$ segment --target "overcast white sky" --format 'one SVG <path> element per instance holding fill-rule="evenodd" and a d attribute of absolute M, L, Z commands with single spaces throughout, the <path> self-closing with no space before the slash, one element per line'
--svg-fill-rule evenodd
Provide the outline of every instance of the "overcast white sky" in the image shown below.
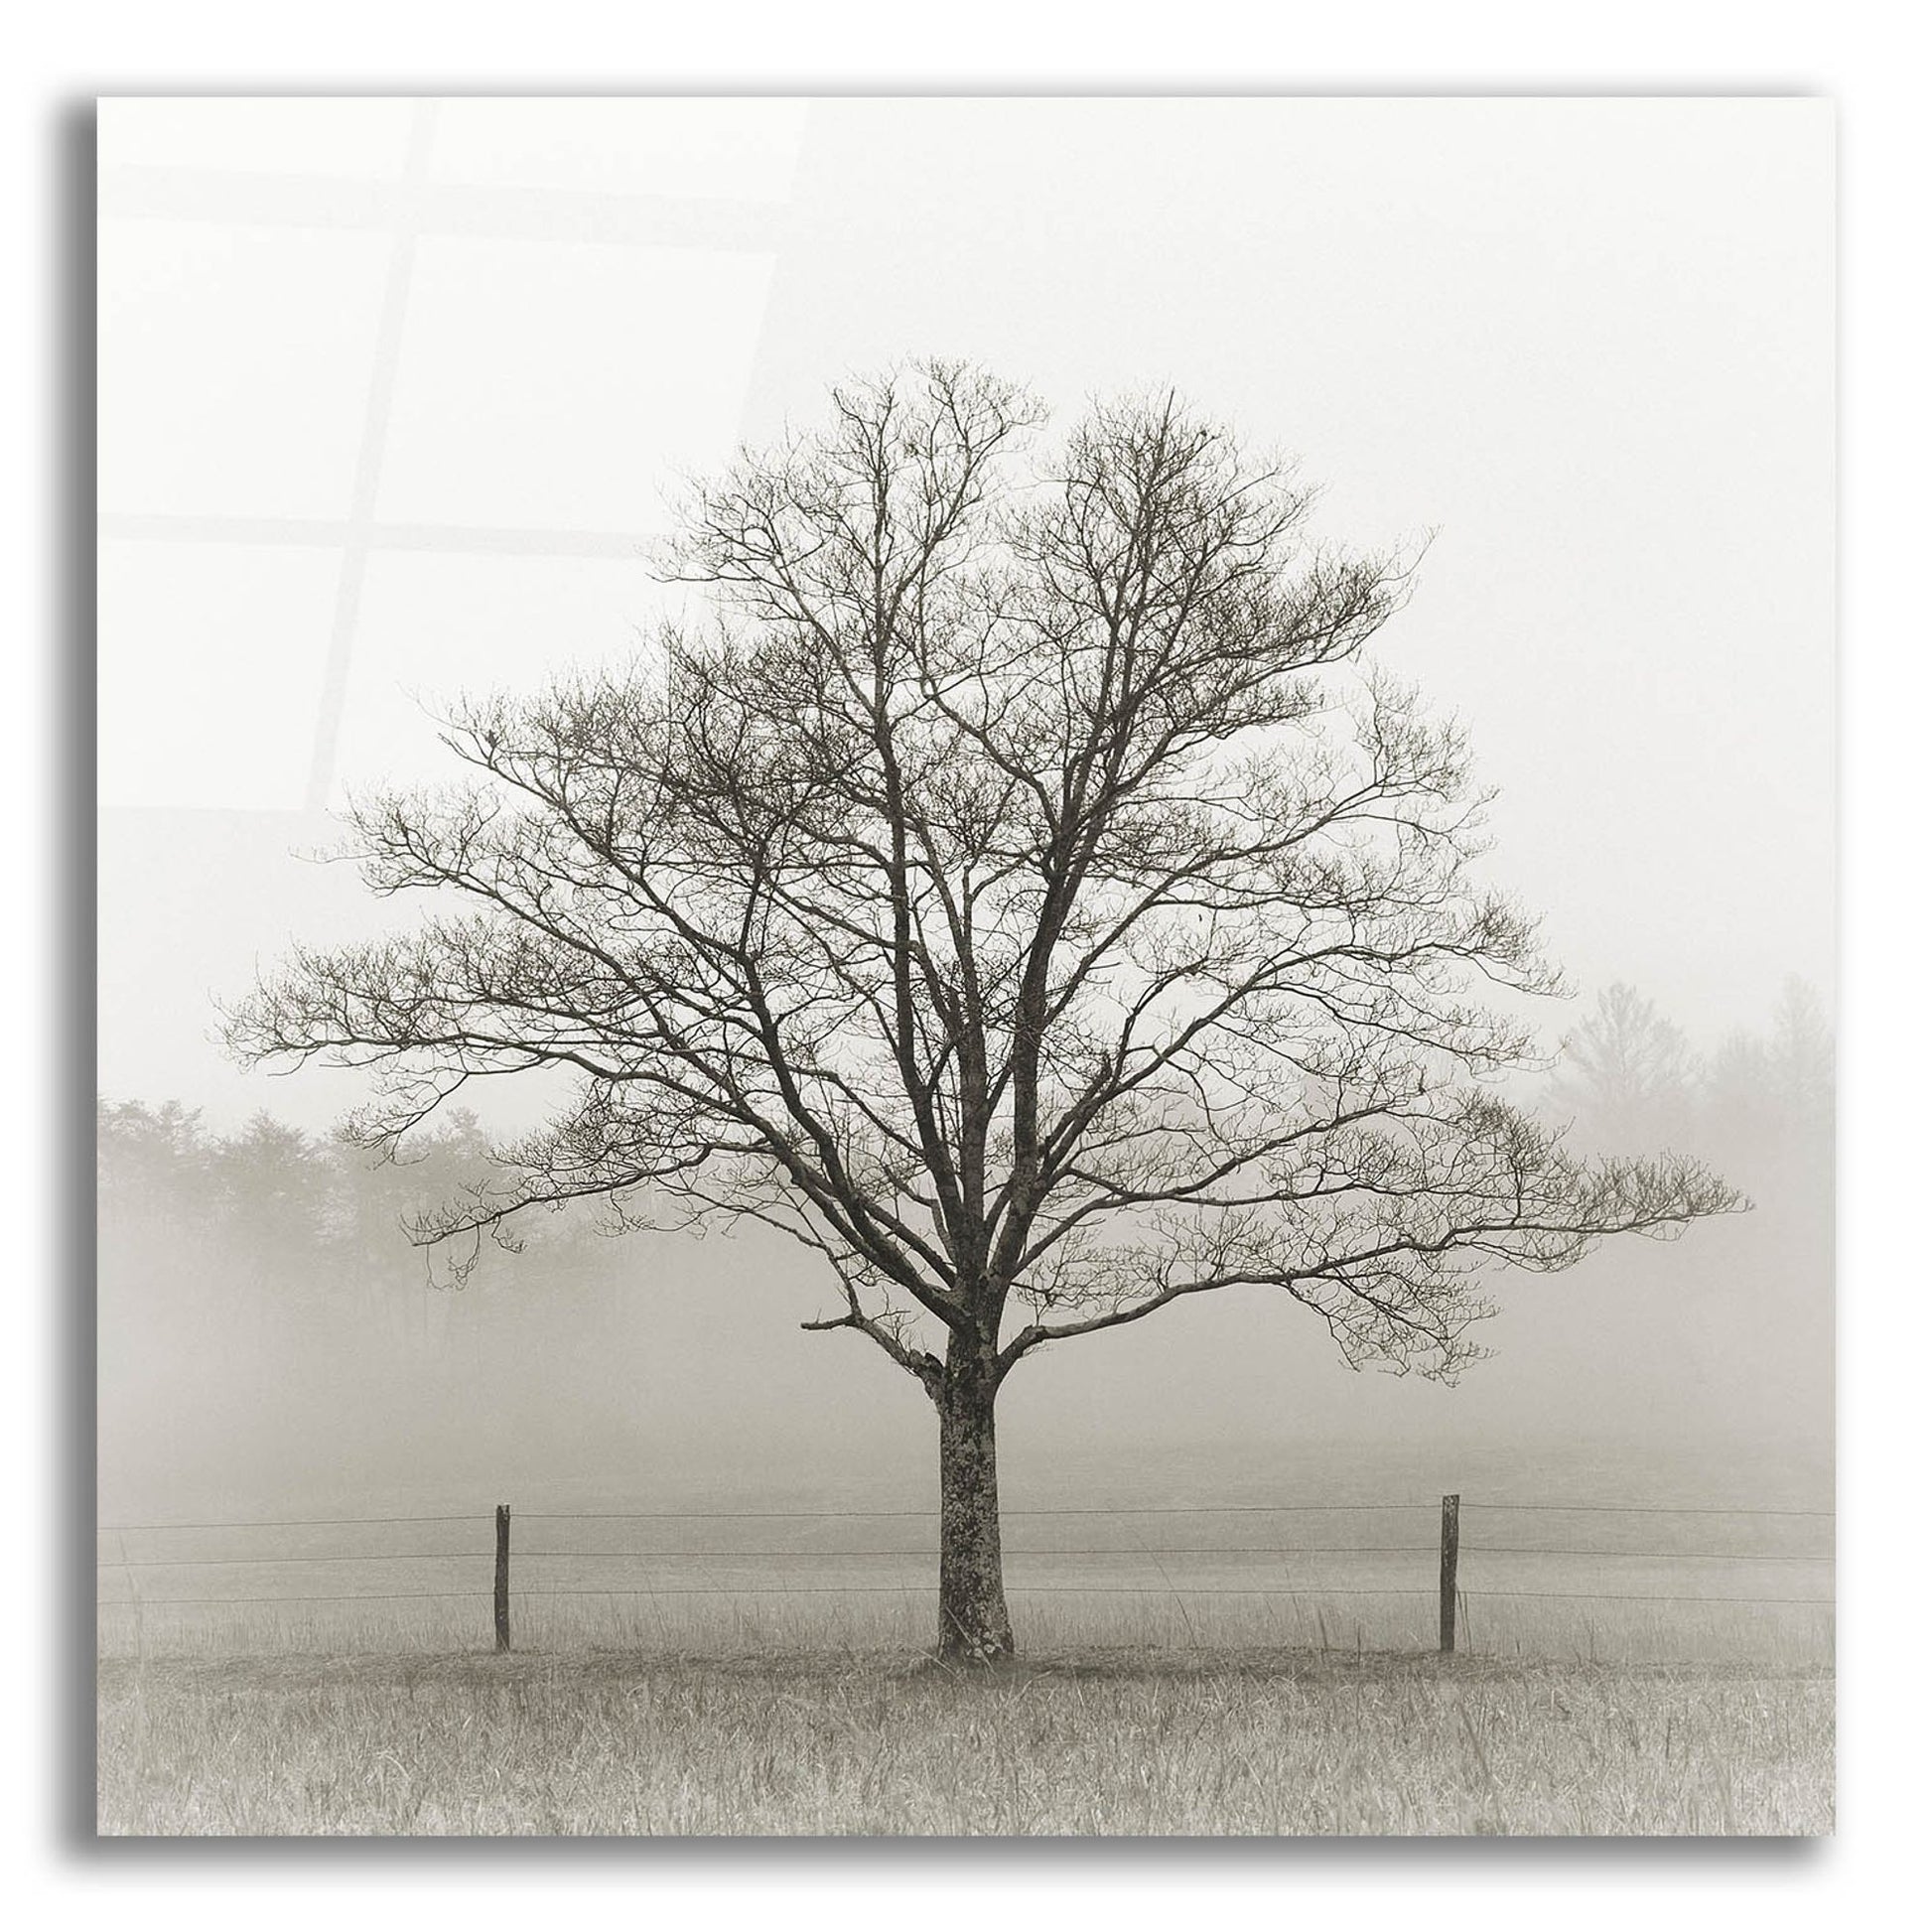
<path fill-rule="evenodd" d="M 966 354 L 1033 384 L 1065 416 L 1097 390 L 1168 381 L 1322 483 L 1324 533 L 1369 547 L 1437 531 L 1414 603 L 1385 635 L 1384 656 L 1469 720 L 1483 773 L 1501 787 L 1494 872 L 1548 916 L 1551 945 L 1585 991 L 1627 977 L 1703 1038 L 1762 1018 L 1788 972 L 1831 986 L 1833 867 L 1833 202 L 1830 104 L 1787 100 L 111 101 L 100 113 L 100 1088 L 116 1095 L 190 1100 L 227 1121 L 261 1102 L 318 1126 L 349 1097 L 344 1082 L 245 1080 L 210 1043 L 210 1005 L 297 934 L 332 938 L 367 921 L 352 880 L 290 859 L 332 837 L 320 811 L 359 780 L 440 769 L 421 702 L 625 649 L 660 606 L 640 552 L 679 474 L 816 411 L 829 381 L 912 353 Z"/>

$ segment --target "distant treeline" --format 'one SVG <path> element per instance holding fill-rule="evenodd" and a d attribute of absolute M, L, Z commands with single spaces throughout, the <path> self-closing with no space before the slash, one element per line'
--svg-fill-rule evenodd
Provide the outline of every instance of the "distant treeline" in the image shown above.
<path fill-rule="evenodd" d="M 342 1133 L 313 1137 L 261 1113 L 227 1135 L 207 1128 L 198 1109 L 103 1099 L 97 1101 L 98 1217 L 103 1275 L 129 1264 L 151 1279 L 185 1271 L 202 1281 L 273 1286 L 296 1303 L 351 1297 L 372 1312 L 424 1289 L 455 1285 L 476 1250 L 467 1241 L 428 1251 L 412 1242 L 413 1216 L 486 1183 L 491 1171 L 489 1139 L 474 1115 L 456 1110 L 426 1126 L 399 1160 L 379 1160 Z M 537 1213 L 519 1223 L 508 1248 L 483 1237 L 479 1247 L 500 1268 L 532 1281 L 580 1278 L 610 1263 L 611 1243 L 596 1233 L 593 1215 Z"/>
<path fill-rule="evenodd" d="M 381 1162 L 341 1134 L 307 1135 L 264 1114 L 229 1132 L 178 1104 L 98 1102 L 100 1475 L 117 1509 L 171 1516 L 189 1506 L 234 1510 L 246 1498 L 402 1491 L 633 1467 L 643 1443 L 736 1440 L 709 1416 L 729 1386 L 731 1413 L 815 1444 L 854 1356 L 796 1324 L 819 1311 L 811 1257 L 771 1237 L 717 1244 L 610 1237 L 592 1208 L 524 1216 L 515 1251 L 481 1243 L 481 1266 L 411 1245 L 409 1217 L 487 1180 L 493 1172 L 484 1128 L 459 1111 L 427 1123 L 401 1161 Z M 1559 1292 L 1519 1283 L 1510 1302 L 1545 1310 L 1534 1358 L 1515 1347 L 1471 1378 L 1470 1408 L 1490 1428 L 1548 1426 L 1548 1409 L 1577 1402 L 1579 1363 L 1587 1362 L 1591 1426 L 1628 1416 L 1639 1432 L 1710 1423 L 1816 1435 L 1830 1428 L 1833 1040 L 1814 994 L 1794 983 L 1762 1026 L 1699 1051 L 1641 995 L 1616 986 L 1575 1027 L 1543 1098 L 1583 1145 L 1639 1154 L 1673 1147 L 1706 1160 L 1750 1194 L 1755 1207 L 1676 1244 L 1611 1244 Z M 870 1397 L 836 1409 L 855 1458 L 897 1440 Z M 1347 1390 L 1309 1379 L 1302 1398 L 1325 1389 L 1323 1417 L 1345 1418 Z M 1113 1412 L 1097 1399 L 1067 1425 L 1072 1442 Z M 1164 1384 L 1151 1366 L 1136 1386 L 1149 1402 Z"/>
<path fill-rule="evenodd" d="M 1552 1111 L 1572 1116 L 1581 1141 L 1631 1154 L 1665 1145 L 1697 1153 L 1749 1190 L 1775 1178 L 1789 1185 L 1797 1170 L 1820 1168 L 1819 1178 L 1829 1188 L 1831 1140 L 1834 1132 L 1835 1041 L 1817 994 L 1806 982 L 1788 980 L 1764 1032 L 1735 1031 L 1707 1053 L 1696 1050 L 1684 1033 L 1633 987 L 1617 983 L 1598 996 L 1593 1013 L 1567 1035 L 1549 1098 Z"/>
<path fill-rule="evenodd" d="M 463 1479 L 484 1429 L 534 1443 L 533 1404 L 582 1423 L 558 1398 L 560 1382 L 593 1383 L 582 1356 L 621 1331 L 612 1305 L 640 1259 L 636 1246 L 598 1237 L 590 1215 L 534 1215 L 515 1252 L 482 1243 L 483 1261 L 458 1293 L 453 1259 L 412 1245 L 407 1220 L 488 1175 L 487 1138 L 475 1119 L 458 1113 L 427 1128 L 407 1159 L 383 1164 L 339 1135 L 307 1135 L 264 1114 L 224 1133 L 188 1108 L 101 1099 L 97 1105 L 99 1451 L 102 1494 L 120 1513 L 163 1520 L 192 1509 L 246 1513 L 265 1498 L 344 1496 Z"/>
<path fill-rule="evenodd" d="M 295 1305 L 351 1299 L 371 1317 L 462 1278 L 470 1244 L 425 1251 L 409 1239 L 410 1217 L 489 1180 L 489 1139 L 473 1114 L 454 1110 L 419 1131 L 403 1160 L 378 1160 L 341 1133 L 310 1136 L 261 1113 L 232 1134 L 210 1130 L 196 1110 L 104 1099 L 98 1102 L 97 1173 L 103 1274 L 125 1270 L 150 1282 L 178 1273 L 210 1288 L 216 1281 L 275 1289 Z M 1697 1154 L 1758 1198 L 1798 1195 L 1804 1222 L 1829 1221 L 1834 1074 L 1834 1040 L 1814 991 L 1792 980 L 1762 1032 L 1738 1032 L 1702 1054 L 1655 1005 L 1627 985 L 1611 986 L 1568 1036 L 1546 1099 L 1551 1113 L 1571 1117 L 1580 1144 L 1628 1154 L 1673 1149 Z M 591 1210 L 520 1217 L 512 1251 L 482 1243 L 485 1281 L 549 1287 L 606 1277 L 619 1257 Z"/>

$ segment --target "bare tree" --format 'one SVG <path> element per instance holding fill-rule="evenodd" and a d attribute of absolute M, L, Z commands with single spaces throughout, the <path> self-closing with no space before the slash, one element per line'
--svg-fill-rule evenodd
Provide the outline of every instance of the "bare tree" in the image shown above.
<path fill-rule="evenodd" d="M 468 703 L 446 742 L 481 777 L 462 793 L 374 797 L 352 812 L 353 848 L 377 894 L 425 891 L 453 900 L 405 937 L 296 956 L 229 1017 L 231 1045 L 250 1060 L 326 1059 L 381 1069 L 360 1136 L 389 1147 L 473 1078 L 550 1068 L 576 1075 L 575 1099 L 546 1131 L 501 1150 L 502 1182 L 421 1224 L 424 1240 L 497 1228 L 527 1205 L 604 1195 L 624 1224 L 660 1225 L 676 1214 L 764 1220 L 822 1255 L 840 1307 L 804 1326 L 859 1334 L 924 1387 L 939 1413 L 941 1650 L 982 1659 L 1010 1652 L 995 1460 L 995 1393 L 1028 1355 L 1228 1286 L 1272 1286 L 1324 1320 L 1348 1360 L 1449 1377 L 1471 1358 L 1485 1263 L 1558 1270 L 1615 1231 L 1666 1232 L 1735 1204 L 1727 1186 L 1686 1161 L 1585 1163 L 1495 1091 L 1532 1050 L 1523 1027 L 1474 1003 L 1477 983 L 1530 994 L 1553 987 L 1524 916 L 1468 880 L 1483 799 L 1468 784 L 1463 737 L 1360 656 L 1408 589 L 1400 563 L 1329 554 L 1302 537 L 1311 494 L 1167 398 L 1099 407 L 1051 460 L 1026 464 L 1040 418 L 1026 395 L 975 370 L 930 363 L 834 394 L 829 427 L 739 465 L 694 495 L 676 570 L 713 595 L 715 627 L 665 634 L 647 662 L 526 700 Z"/>
<path fill-rule="evenodd" d="M 1714 1146 L 1724 1148 L 1725 1163 L 1775 1175 L 1774 1191 L 1824 1189 L 1815 1219 L 1830 1219 L 1830 1148 L 1834 1130 L 1836 1044 L 1815 988 L 1800 978 L 1785 980 L 1766 1035 L 1737 1030 L 1721 1044 L 1704 1073 L 1702 1096 Z"/>
<path fill-rule="evenodd" d="M 1773 1017 L 1769 1063 L 1779 1099 L 1788 1117 L 1800 1131 L 1830 1132 L 1836 1085 L 1836 1047 L 1830 1024 L 1825 1016 L 1815 987 L 1793 975 L 1785 980 Z"/>
<path fill-rule="evenodd" d="M 1684 1034 L 1629 984 L 1617 982 L 1599 994 L 1594 1015 L 1564 1037 L 1563 1063 L 1553 1087 L 1559 1100 L 1577 1108 L 1593 1134 L 1610 1146 L 1627 1146 L 1635 1135 L 1661 1127 L 1681 1129 L 1693 1104 L 1700 1067 Z"/>

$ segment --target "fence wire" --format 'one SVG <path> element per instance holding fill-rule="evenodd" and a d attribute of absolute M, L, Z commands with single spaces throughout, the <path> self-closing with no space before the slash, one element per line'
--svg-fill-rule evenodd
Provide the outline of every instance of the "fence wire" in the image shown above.
<path fill-rule="evenodd" d="M 492 1595 L 493 1574 L 467 1587 L 155 1596 L 135 1588 L 135 1571 L 208 1571 L 325 1565 L 475 1563 L 482 1569 L 495 1555 L 492 1518 L 479 1513 L 175 1522 L 103 1526 L 99 1534 L 122 1539 L 122 1551 L 99 1559 L 101 1573 L 123 1572 L 130 1594 L 100 1597 L 103 1611 L 460 1600 Z M 156 1535 L 460 1525 L 491 1534 L 472 1548 L 128 1555 L 126 1538 Z M 507 1589 L 507 1600 L 707 1598 L 754 1599 L 786 1596 L 911 1596 L 929 1592 L 932 1582 L 691 1582 L 686 1574 L 647 1584 L 521 1583 Z M 819 1564 L 855 1562 L 933 1563 L 937 1549 L 794 1545 L 784 1548 L 562 1547 L 553 1539 L 512 1553 L 522 1563 Z M 1136 1542 L 1010 1548 L 1007 1557 L 1027 1564 L 1050 1559 L 1231 1562 L 1321 1558 L 1406 1559 L 1439 1555 L 1439 1543 L 1148 1545 Z M 1439 1586 L 1274 1582 L 1186 1584 L 1164 1573 L 1159 1584 L 1009 1581 L 1015 1596 L 1400 1599 L 1439 1596 Z M 1083 1505 L 1007 1510 L 1005 1520 L 1418 1514 L 1438 1510 L 1440 1500 L 1408 1502 L 1298 1502 L 1183 1505 Z M 1459 1556 L 1590 1561 L 1833 1566 L 1833 1553 L 1510 1544 L 1488 1545 L 1464 1535 Z M 935 1509 L 535 1511 L 515 1515 L 524 1524 L 751 1522 L 935 1522 Z M 1797 1521 L 1831 1520 L 1831 1509 L 1728 1505 L 1509 1501 L 1469 1498 L 1460 1503 L 1462 1524 L 1481 1511 Z M 1488 1587 L 1456 1588 L 1456 1599 L 1832 1608 L 1833 1596 Z"/>

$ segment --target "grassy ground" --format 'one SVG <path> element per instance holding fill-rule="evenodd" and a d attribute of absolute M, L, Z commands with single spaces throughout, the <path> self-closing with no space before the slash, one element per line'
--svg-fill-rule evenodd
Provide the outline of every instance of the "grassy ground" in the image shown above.
<path fill-rule="evenodd" d="M 105 1657 L 100 1665 L 99 1825 L 104 1834 L 1817 1834 L 1832 1831 L 1834 1692 L 1827 1670 L 1793 1664 L 1658 1666 L 1309 1651 L 1083 1651 L 1038 1656 L 1007 1672 L 962 1678 L 889 1650 L 698 1657 L 621 1653 Z"/>

